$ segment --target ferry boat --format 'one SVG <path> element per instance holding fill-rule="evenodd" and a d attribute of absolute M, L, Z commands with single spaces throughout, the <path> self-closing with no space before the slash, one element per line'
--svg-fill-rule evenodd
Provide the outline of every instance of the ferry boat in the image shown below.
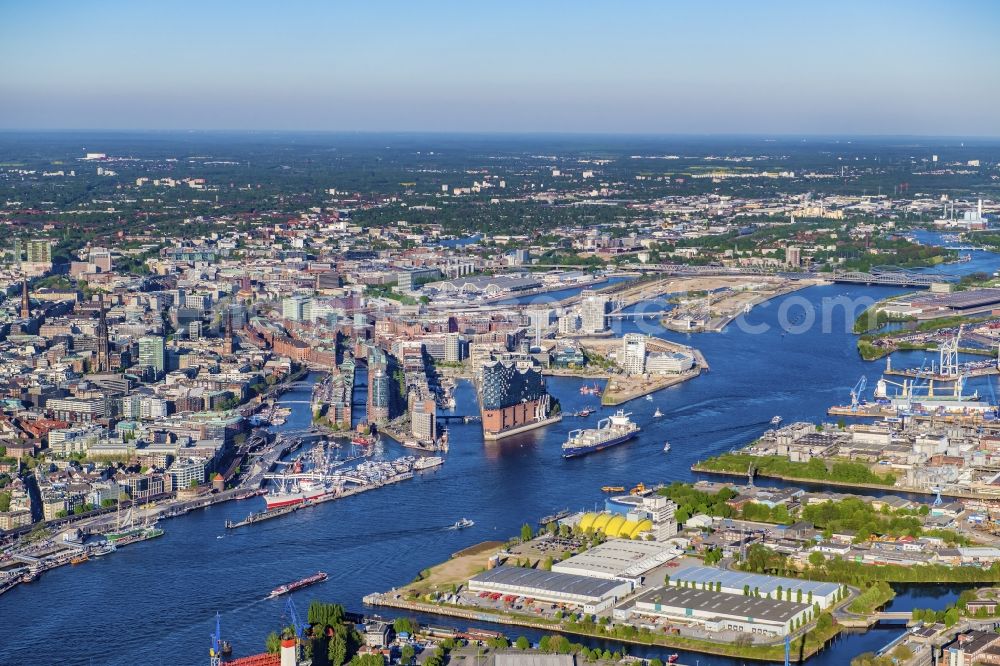
<path fill-rule="evenodd" d="M 415 460 L 413 464 L 413 469 L 417 471 L 433 468 L 442 465 L 445 460 L 439 456 L 428 456 L 426 457 L 420 457 Z"/>
<path fill-rule="evenodd" d="M 625 442 L 636 436 L 641 429 L 629 418 L 632 414 L 627 414 L 622 410 L 618 410 L 615 414 L 598 422 L 597 428 L 591 429 L 578 429 L 570 431 L 568 439 L 562 446 L 564 458 L 570 458 L 605 449 Z"/>
<path fill-rule="evenodd" d="M 663 416 L 663 413 L 659 410 L 661 409 L 657 408 L 654 413 L 653 416 L 655 418 L 659 418 Z"/>
<path fill-rule="evenodd" d="M 624 492 L 625 489 L 624 486 L 612 486 L 604 486 L 600 489 L 604 492 L 609 492 L 607 493 L 616 492 Z"/>
<path fill-rule="evenodd" d="M 72 565 L 76 565 L 81 564 L 89 560 L 88 554 L 84 553 L 83 554 L 73 557 L 70 561 Z"/>
<path fill-rule="evenodd" d="M 269 594 L 269 598 L 274 598 L 320 582 L 326 581 L 329 575 L 324 572 L 317 572 L 316 574 L 293 582 L 281 585 L 273 589 Z"/>
<path fill-rule="evenodd" d="M 777 415 L 770 420 L 770 424 L 776 426 L 781 424 L 782 420 L 783 420 L 781 416 Z"/>
<path fill-rule="evenodd" d="M 462 518 L 451 526 L 449 529 L 458 530 L 474 526 L 474 521 L 466 518 Z"/>

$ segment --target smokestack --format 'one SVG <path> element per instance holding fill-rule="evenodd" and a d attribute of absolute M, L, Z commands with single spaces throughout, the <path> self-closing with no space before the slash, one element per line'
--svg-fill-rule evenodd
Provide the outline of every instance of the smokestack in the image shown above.
<path fill-rule="evenodd" d="M 297 662 L 296 645 L 296 640 L 294 639 L 284 639 L 281 641 L 280 660 L 280 666 L 296 666 Z"/>
<path fill-rule="evenodd" d="M 982 220 L 983 214 L 983 203 L 981 197 L 977 202 L 977 213 L 979 220 Z"/>

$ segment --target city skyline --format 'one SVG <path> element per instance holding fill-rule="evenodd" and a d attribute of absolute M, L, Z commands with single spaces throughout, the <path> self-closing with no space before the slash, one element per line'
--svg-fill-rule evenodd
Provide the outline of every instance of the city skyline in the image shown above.
<path fill-rule="evenodd" d="M 716 3 L 710 6 L 634 3 L 625 6 L 511 3 L 500 12 L 453 3 L 326 6 L 320 3 L 300 3 L 290 10 L 262 3 L 172 4 L 169 9 L 111 1 L 86 5 L 56 2 L 0 7 L 0 57 L 9 65 L 0 72 L 0 128 L 11 130 L 64 129 L 266 130 L 566 133 L 1000 136 L 1000 120 L 992 110 L 1000 101 L 1000 46 L 991 36 L 1000 24 L 1000 10 L 990 3 L 890 3 L 873 8 L 858 2 L 825 5 Z"/>

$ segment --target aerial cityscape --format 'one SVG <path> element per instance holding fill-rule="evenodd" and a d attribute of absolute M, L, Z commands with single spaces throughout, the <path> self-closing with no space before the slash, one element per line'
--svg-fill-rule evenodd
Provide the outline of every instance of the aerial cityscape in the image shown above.
<path fill-rule="evenodd" d="M 493 12 L 451 3 L 334 6 L 181 2 L 169 10 L 117 2 L 0 5 L 0 225 L 0 665 L 460 666 L 787 665 L 911 666 L 1000 664 L 1000 113 L 1000 10 L 986 3 L 801 6 L 677 6 L 638 2 L 616 8 L 516 2 Z M 817 26 L 839 41 L 823 46 Z"/>

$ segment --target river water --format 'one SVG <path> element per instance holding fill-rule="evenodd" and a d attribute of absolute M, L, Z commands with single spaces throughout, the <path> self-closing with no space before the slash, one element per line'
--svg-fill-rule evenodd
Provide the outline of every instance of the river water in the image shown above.
<path fill-rule="evenodd" d="M 881 298 L 900 290 L 878 287 L 835 285 L 808 288 L 760 306 L 719 333 L 689 335 L 650 331 L 701 348 L 712 369 L 696 379 L 625 405 L 644 432 L 631 443 L 579 459 L 562 460 L 559 447 L 570 429 L 595 423 L 607 408 L 586 419 L 567 418 L 558 424 L 497 443 L 484 443 L 478 424 L 451 425 L 451 450 L 443 467 L 411 480 L 242 529 L 227 531 L 223 524 L 264 506 L 259 498 L 206 509 L 162 523 L 164 537 L 126 547 L 108 557 L 48 572 L 36 583 L 20 586 L 0 598 L 0 664 L 196 664 L 205 662 L 216 610 L 222 613 L 223 632 L 238 656 L 261 651 L 267 633 L 287 622 L 283 601 L 264 598 L 273 586 L 322 570 L 331 574 L 327 582 L 295 593 L 294 600 L 302 614 L 312 599 L 336 601 L 360 612 L 362 595 L 408 582 L 421 570 L 474 543 L 516 535 L 521 525 L 560 508 L 591 508 L 603 501 L 601 486 L 692 480 L 691 465 L 704 457 L 743 445 L 763 432 L 774 414 L 792 420 L 820 420 L 830 404 L 844 404 L 862 374 L 873 384 L 885 362 L 867 363 L 859 359 L 850 329 L 854 316 L 843 304 Z M 812 665 L 846 664 L 857 653 L 879 648 L 900 633 L 901 627 L 882 627 L 866 633 L 845 634 L 812 661 Z M 598 398 L 579 395 L 580 379 L 551 378 L 548 385 L 567 414 L 585 406 L 599 407 Z M 894 608 L 932 605 L 954 599 L 957 591 L 944 587 L 906 587 L 893 603 Z M 952 272 L 997 271 L 997 255 L 975 252 L 973 262 L 948 267 Z M 465 382 L 458 388 L 456 414 L 477 413 L 474 390 Z M 733 666 L 741 661 L 685 653 L 682 663 Z M 285 428 L 300 428 L 309 423 L 308 405 L 295 405 Z M 894 366 L 919 365 L 924 352 L 894 355 Z M 475 527 L 457 532 L 445 529 L 462 516 L 475 520 Z M 628 321 L 617 324 L 619 333 L 642 330 L 652 323 Z M 308 388 L 288 392 L 284 401 L 309 400 Z M 387 442 L 386 455 L 402 455 L 402 448 Z M 665 439 L 673 444 L 670 454 L 661 453 Z M 651 418 L 657 406 L 665 413 L 662 419 Z M 969 384 L 986 391 L 986 379 Z"/>

